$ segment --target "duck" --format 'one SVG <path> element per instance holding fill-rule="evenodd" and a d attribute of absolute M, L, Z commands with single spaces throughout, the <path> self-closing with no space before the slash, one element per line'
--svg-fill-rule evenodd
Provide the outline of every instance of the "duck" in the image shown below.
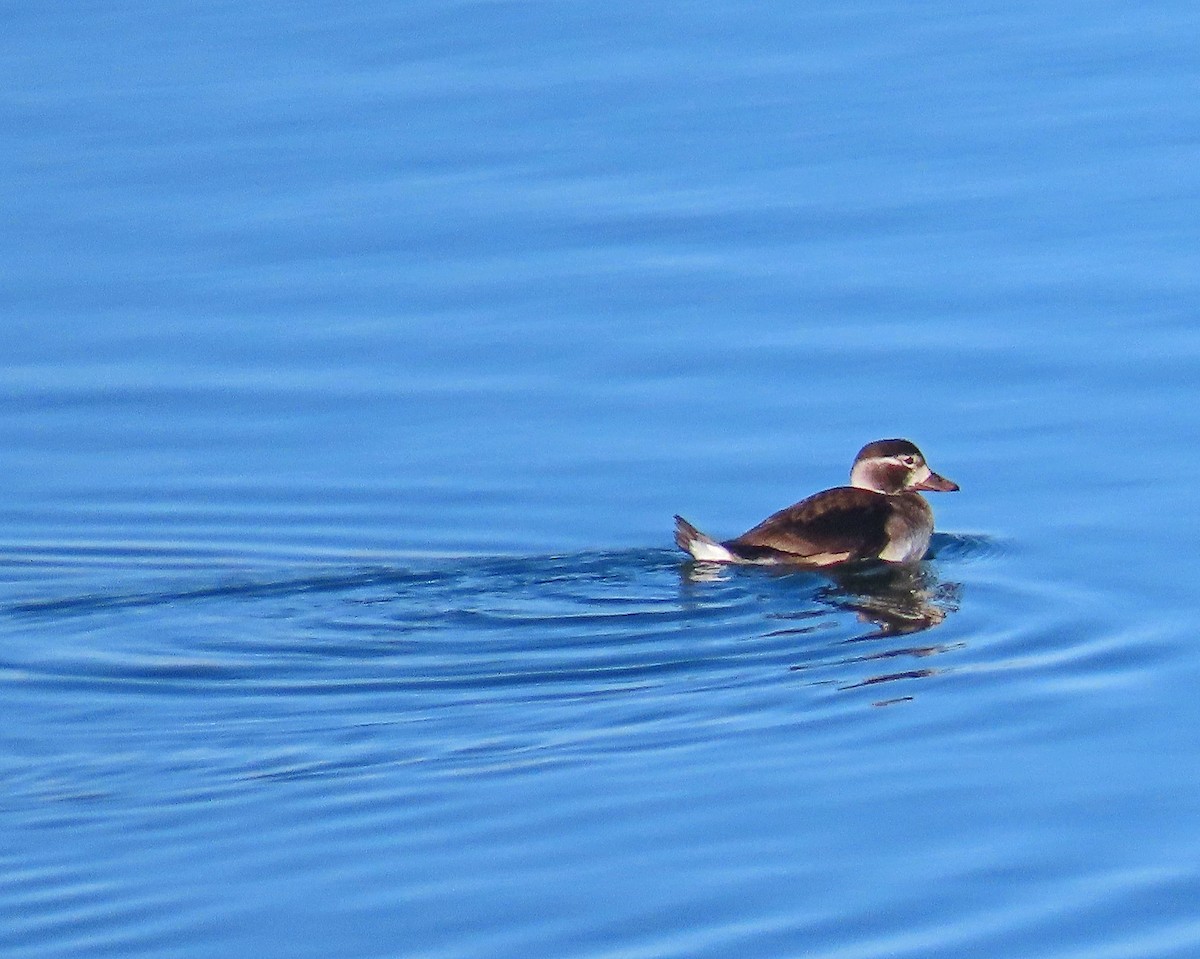
<path fill-rule="evenodd" d="M 805 568 L 820 568 L 871 560 L 892 564 L 911 564 L 922 559 L 928 549 L 934 526 L 933 511 L 921 493 L 959 491 L 958 484 L 932 471 L 919 448 L 907 439 L 883 439 L 868 443 L 856 455 L 850 473 L 850 485 L 823 490 L 777 512 L 733 540 L 718 541 L 704 533 L 681 516 L 675 515 L 675 543 L 698 562 L 732 564 L 785 564 Z"/>

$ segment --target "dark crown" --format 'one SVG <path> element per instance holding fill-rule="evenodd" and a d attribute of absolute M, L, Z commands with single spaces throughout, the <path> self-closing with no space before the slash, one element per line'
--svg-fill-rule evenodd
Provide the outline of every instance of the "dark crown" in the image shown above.
<path fill-rule="evenodd" d="M 907 455 L 921 456 L 920 451 L 916 445 L 907 440 L 898 438 L 873 441 L 862 448 L 856 457 L 856 461 L 868 458 L 874 458 Z"/>

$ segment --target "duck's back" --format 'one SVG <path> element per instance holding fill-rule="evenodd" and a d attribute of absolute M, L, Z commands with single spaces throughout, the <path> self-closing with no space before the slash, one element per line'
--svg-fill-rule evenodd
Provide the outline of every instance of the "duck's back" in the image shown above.
<path fill-rule="evenodd" d="M 865 489 L 847 486 L 830 489 L 807 498 L 772 515 L 744 534 L 724 544 L 731 551 L 747 557 L 769 551 L 815 566 L 858 560 L 880 558 L 892 561 L 908 561 L 919 546 L 921 555 L 928 544 L 928 533 L 924 534 L 924 545 L 920 543 L 923 527 L 931 516 L 928 506 L 917 494 L 888 495 Z"/>

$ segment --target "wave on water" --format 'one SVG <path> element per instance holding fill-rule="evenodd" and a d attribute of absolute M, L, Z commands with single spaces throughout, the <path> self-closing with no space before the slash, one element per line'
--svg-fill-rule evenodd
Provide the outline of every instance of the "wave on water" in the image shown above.
<path fill-rule="evenodd" d="M 150 550 L 150 556 L 132 549 L 71 548 L 55 555 L 44 549 L 37 551 L 40 564 L 62 570 L 76 569 L 94 574 L 97 567 L 111 570 L 114 576 L 99 587 L 80 592 L 8 600 L 0 609 L 15 615 L 70 615 L 133 607 L 147 607 L 223 599 L 250 600 L 306 594 L 350 592 L 374 586 L 421 589 L 436 587 L 472 592 L 484 587 L 495 593 L 573 582 L 614 581 L 681 568 L 691 582 L 728 580 L 731 571 L 709 566 L 710 577 L 674 550 L 654 549 L 579 552 L 538 556 L 452 557 L 402 564 L 369 564 L 338 568 L 326 563 L 317 572 L 231 575 L 223 572 L 220 555 L 186 550 L 191 561 L 186 579 L 176 569 L 169 585 L 156 588 L 122 588 L 139 579 L 129 573 L 147 569 L 155 560 L 179 560 L 179 551 Z M 996 541 L 984 536 L 968 536 L 936 533 L 928 559 L 978 559 L 999 553 Z M 28 566 L 30 552 L 10 547 L 0 553 L 0 568 Z M 856 575 L 852 581 L 869 590 L 871 582 L 882 582 L 882 568 Z M 772 574 L 807 578 L 822 575 L 778 568 Z M 169 571 L 174 567 L 164 561 L 163 568 Z M 744 576 L 746 568 L 736 568 Z"/>
<path fill-rule="evenodd" d="M 874 691 L 939 675 L 933 659 L 962 648 L 966 639 L 948 625 L 964 603 L 960 569 L 1002 551 L 988 538 L 937 534 L 931 560 L 909 569 L 878 566 L 824 573 L 770 568 L 715 568 L 693 563 L 673 550 L 642 549 L 527 556 L 473 557 L 232 575 L 200 567 L 147 582 L 139 559 L 97 580 L 94 554 L 88 556 L 89 579 L 84 589 L 56 589 L 35 597 L 12 596 L 0 608 L 12 631 L 26 637 L 10 666 L 32 674 L 49 671 L 57 681 L 219 683 L 234 679 L 268 692 L 285 688 L 378 689 L 430 692 L 504 690 L 510 695 L 605 694 L 639 685 L 756 683 L 764 671 L 822 689 Z M 40 625 L 56 633 L 52 651 L 31 640 Z M 60 556 L 55 565 L 69 568 L 69 556 Z"/>

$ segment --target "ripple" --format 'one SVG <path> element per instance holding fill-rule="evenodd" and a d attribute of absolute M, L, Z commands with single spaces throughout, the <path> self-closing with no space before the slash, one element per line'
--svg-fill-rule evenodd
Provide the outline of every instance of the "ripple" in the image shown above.
<path fill-rule="evenodd" d="M 827 573 L 751 568 L 718 569 L 709 575 L 668 550 L 601 551 L 537 556 L 479 557 L 250 575 L 193 572 L 147 588 L 137 583 L 144 556 L 115 573 L 112 587 L 9 600 L 0 611 L 17 633 L 0 666 L 12 682 L 105 690 L 210 689 L 230 697 L 484 694 L 508 700 L 655 690 L 659 696 L 705 688 L 762 690 L 790 680 L 816 691 L 860 692 L 885 685 L 905 690 L 888 701 L 910 701 L 915 687 L 930 679 L 1078 662 L 1079 657 L 1045 641 L 1045 633 L 1062 634 L 1055 624 L 1078 620 L 1091 595 L 1064 604 L 1063 592 L 995 578 L 991 571 L 1007 554 L 1000 542 L 985 536 L 937 534 L 933 559 L 914 569 L 872 567 Z M 53 630 L 57 640 L 50 649 L 36 642 L 37 629 Z M 966 590 L 974 591 L 972 612 L 961 614 Z"/>
<path fill-rule="evenodd" d="M 937 559 L 959 561 L 985 560 L 1002 556 L 1009 552 L 1010 547 L 1005 541 L 997 537 L 984 534 L 974 534 L 935 532 L 931 541 L 928 559 L 933 561 Z"/>
<path fill-rule="evenodd" d="M 84 837 L 108 875 L 134 874 L 139 857 L 121 846 L 126 832 L 163 837 L 175 857 L 255 863 L 265 840 L 279 868 L 343 885 L 355 876 L 380 889 L 378 847 L 435 849 L 440 860 L 474 846 L 510 862 L 530 853 L 530 836 L 599 842 L 593 858 L 626 867 L 659 828 L 705 835 L 709 816 L 772 817 L 800 802 L 805 815 L 842 822 L 839 796 L 885 808 L 912 789 L 904 762 L 1026 745 L 1104 714 L 1080 710 L 1080 690 L 1110 692 L 1144 673 L 1161 649 L 1130 641 L 1100 586 L 1056 583 L 1020 567 L 1011 549 L 988 537 L 939 535 L 935 558 L 910 570 L 875 567 L 824 573 L 754 568 L 723 569 L 703 578 L 674 551 L 646 550 L 408 560 L 404 563 L 296 565 L 242 572 L 214 563 L 147 577 L 144 557 L 130 556 L 97 579 L 90 557 L 84 590 L 72 577 L 42 585 L 38 596 L 11 595 L 0 609 L 0 679 L 10 711 L 0 769 L 10 787 L 3 805 L 32 835 Z M 710 767 L 721 777 L 676 798 L 673 771 Z M 434 895 L 435 881 L 411 875 L 403 885 L 409 895 Z M 789 844 L 773 837 L 762 847 L 791 862 Z M 699 855 L 722 858 L 719 846 L 689 842 Z M 953 783 L 926 770 L 924 779 L 952 791 Z M 717 863 L 699 874 L 716 883 L 724 868 Z M 916 792 L 904 804 L 927 807 L 930 798 Z"/>
<path fill-rule="evenodd" d="M 164 606 L 198 601 L 247 598 L 286 597 L 315 592 L 341 592 L 378 584 L 403 581 L 405 574 L 395 571 L 362 570 L 347 574 L 311 575 L 268 581 L 227 582 L 216 585 L 131 593 L 90 593 L 81 595 L 13 602 L 4 609 L 11 614 L 47 615 L 84 614 L 127 608 Z"/>

